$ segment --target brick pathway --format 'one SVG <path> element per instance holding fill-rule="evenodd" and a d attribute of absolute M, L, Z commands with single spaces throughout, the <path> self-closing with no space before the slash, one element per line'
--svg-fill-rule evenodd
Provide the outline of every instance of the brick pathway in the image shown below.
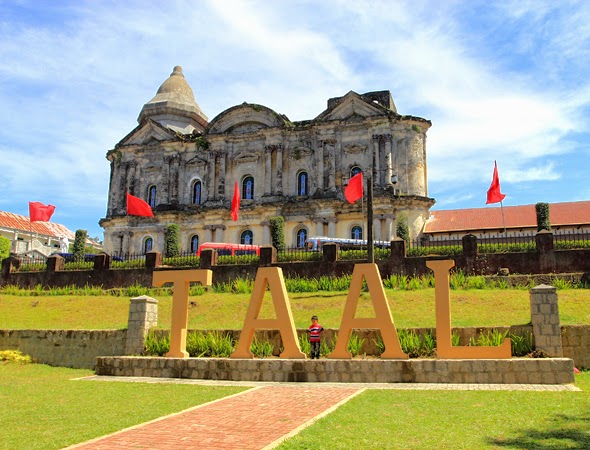
<path fill-rule="evenodd" d="M 310 387 L 301 384 L 294 386 L 263 386 L 178 413 L 163 417 L 113 434 L 71 447 L 77 449 L 190 449 L 259 449 L 270 448 L 313 422 L 364 390 L 362 387 L 328 387 L 324 386 Z"/>

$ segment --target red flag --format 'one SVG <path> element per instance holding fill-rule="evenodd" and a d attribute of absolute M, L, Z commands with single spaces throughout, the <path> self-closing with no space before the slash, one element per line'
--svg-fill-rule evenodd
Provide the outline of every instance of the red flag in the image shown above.
<path fill-rule="evenodd" d="M 344 190 L 344 194 L 348 202 L 352 204 L 363 197 L 363 177 L 362 172 L 360 172 L 354 176 L 350 179 L 348 184 Z"/>
<path fill-rule="evenodd" d="M 154 217 L 152 210 L 148 203 L 139 198 L 132 195 L 126 192 L 127 208 L 127 214 L 130 215 L 146 217 Z"/>
<path fill-rule="evenodd" d="M 238 212 L 240 208 L 240 194 L 238 182 L 236 180 L 234 188 L 234 194 L 232 199 L 231 210 L 231 216 L 233 221 L 238 221 Z"/>
<path fill-rule="evenodd" d="M 490 187 L 487 192 L 487 199 L 486 204 L 495 203 L 501 202 L 507 195 L 502 194 L 500 190 L 500 184 L 496 161 L 495 163 L 493 175 L 493 179 Z"/>
<path fill-rule="evenodd" d="M 39 202 L 29 202 L 30 222 L 40 221 L 44 222 L 48 222 L 55 210 L 55 206 L 51 205 L 45 205 Z"/>

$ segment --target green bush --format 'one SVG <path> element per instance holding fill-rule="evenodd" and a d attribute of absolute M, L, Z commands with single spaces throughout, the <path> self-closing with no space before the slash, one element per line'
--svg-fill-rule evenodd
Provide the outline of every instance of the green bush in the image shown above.
<path fill-rule="evenodd" d="M 75 231 L 75 238 L 73 246 L 73 257 L 75 262 L 83 262 L 84 260 L 87 236 L 87 230 L 80 229 Z"/>
<path fill-rule="evenodd" d="M 180 227 L 176 224 L 170 224 L 166 226 L 165 239 L 165 256 L 168 258 L 177 257 L 180 252 Z"/>
<path fill-rule="evenodd" d="M 11 241 L 7 238 L 3 236 L 0 236 L 0 261 L 1 261 L 9 256 L 10 252 L 11 245 Z"/>
<path fill-rule="evenodd" d="M 550 218 L 549 207 L 549 203 L 542 203 L 540 202 L 535 205 L 537 222 L 537 231 L 547 230 L 551 230 Z"/>
<path fill-rule="evenodd" d="M 396 236 L 402 239 L 406 242 L 406 245 L 409 245 L 410 241 L 410 235 L 408 226 L 407 217 L 404 215 L 400 215 L 398 221 L 396 229 Z"/>
<path fill-rule="evenodd" d="M 278 216 L 269 218 L 270 225 L 270 229 L 272 244 L 278 252 L 282 252 L 285 247 L 284 224 L 284 218 L 281 216 Z"/>

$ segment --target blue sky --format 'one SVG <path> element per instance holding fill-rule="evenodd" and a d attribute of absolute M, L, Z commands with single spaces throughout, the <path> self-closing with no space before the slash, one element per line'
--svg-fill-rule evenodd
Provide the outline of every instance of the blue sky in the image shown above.
<path fill-rule="evenodd" d="M 28 215 L 28 201 L 39 201 L 57 206 L 52 220 L 73 229 L 87 229 L 90 235 L 103 237 L 98 221 L 105 216 L 110 168 L 104 154 L 136 126 L 138 113 L 177 64 L 181 66 L 202 110 L 211 119 L 225 109 L 245 101 L 262 104 L 297 121 L 314 118 L 325 109 L 328 97 L 390 89 L 399 113 L 423 117 L 432 121 L 427 140 L 429 196 L 436 199 L 435 209 L 484 207 L 496 159 L 505 205 L 590 200 L 590 183 L 587 176 L 590 157 L 590 1 L 417 1 L 295 1 L 145 1 L 0 1 L 0 152 L 3 186 L 0 210 Z"/>

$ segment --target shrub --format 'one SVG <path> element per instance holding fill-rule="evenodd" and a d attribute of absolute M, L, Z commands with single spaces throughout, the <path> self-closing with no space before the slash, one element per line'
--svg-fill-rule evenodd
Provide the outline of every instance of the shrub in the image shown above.
<path fill-rule="evenodd" d="M 252 342 L 250 350 L 254 356 L 262 358 L 272 356 L 274 348 L 274 346 L 271 342 L 267 340 L 263 341 L 259 341 L 256 336 Z"/>
<path fill-rule="evenodd" d="M 281 215 L 276 217 L 272 217 L 269 219 L 270 225 L 270 231 L 271 235 L 272 245 L 276 248 L 277 252 L 283 252 L 285 247 L 284 224 L 284 219 Z"/>
<path fill-rule="evenodd" d="M 73 246 L 73 253 L 74 261 L 79 262 L 84 261 L 85 249 L 86 246 L 87 232 L 88 231 L 80 229 L 75 231 L 75 238 Z"/>
<path fill-rule="evenodd" d="M 410 237 L 408 225 L 406 216 L 402 215 L 400 215 L 398 221 L 396 229 L 396 236 L 402 239 L 406 242 L 406 245 L 409 245 L 410 239 Z"/>
<path fill-rule="evenodd" d="M 0 352 L 0 361 L 12 362 L 15 363 L 24 364 L 31 363 L 32 361 L 31 357 L 27 355 L 23 355 L 21 351 L 15 350 L 5 350 Z"/>
<path fill-rule="evenodd" d="M 173 257 L 177 257 L 180 252 L 180 227 L 176 224 L 169 224 L 166 229 L 165 236 L 165 254 L 167 258 Z"/>
<path fill-rule="evenodd" d="M 11 241 L 7 238 L 3 236 L 0 236 L 0 261 L 8 257 L 10 253 L 11 243 Z"/>
<path fill-rule="evenodd" d="M 535 204 L 537 223 L 537 231 L 546 230 L 551 230 L 550 218 L 549 211 L 549 203 L 539 203 Z"/>

